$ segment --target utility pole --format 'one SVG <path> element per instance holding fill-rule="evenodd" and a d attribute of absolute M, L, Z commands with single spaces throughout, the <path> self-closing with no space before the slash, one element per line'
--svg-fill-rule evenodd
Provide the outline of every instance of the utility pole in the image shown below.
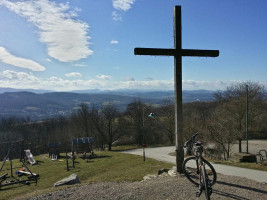
<path fill-rule="evenodd" d="M 246 85 L 246 144 L 247 142 L 246 150 L 247 155 L 248 153 L 248 85 Z"/>

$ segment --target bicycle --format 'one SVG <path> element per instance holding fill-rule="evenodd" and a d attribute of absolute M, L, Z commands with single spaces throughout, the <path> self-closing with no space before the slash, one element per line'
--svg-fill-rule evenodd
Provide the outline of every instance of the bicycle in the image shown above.
<path fill-rule="evenodd" d="M 206 199 L 209 200 L 212 193 L 212 185 L 214 185 L 216 181 L 217 177 L 217 176 L 216 172 L 214 168 L 208 161 L 204 159 L 202 155 L 203 151 L 203 146 L 201 142 L 197 141 L 196 140 L 197 137 L 199 133 L 197 131 L 190 139 L 190 140 L 186 142 L 184 148 L 186 148 L 187 152 L 187 154 L 191 155 L 193 150 L 194 156 L 189 157 L 185 159 L 183 163 L 182 168 L 187 179 L 199 188 L 199 191 L 195 193 L 197 197 L 200 197 L 204 189 L 205 193 Z"/>

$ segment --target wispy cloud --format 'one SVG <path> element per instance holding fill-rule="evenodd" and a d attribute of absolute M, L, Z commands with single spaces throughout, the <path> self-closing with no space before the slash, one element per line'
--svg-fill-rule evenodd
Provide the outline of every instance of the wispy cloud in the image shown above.
<path fill-rule="evenodd" d="M 41 42 L 45 43 L 47 47 L 48 55 L 60 61 L 65 62 L 80 60 L 80 59 L 85 58 L 92 54 L 93 52 L 89 47 L 89 41 L 90 37 L 88 36 L 89 26 L 88 24 L 79 20 L 73 18 L 77 16 L 76 12 L 80 10 L 76 8 L 71 11 L 68 3 L 64 4 L 62 3 L 58 4 L 55 2 L 47 0 L 35 0 L 21 1 L 1 0 L 0 5 L 6 6 L 10 11 L 14 12 L 19 15 L 26 18 L 29 22 L 33 23 L 39 30 L 39 37 Z"/>
<path fill-rule="evenodd" d="M 135 78 L 131 77 L 127 77 L 126 80 L 129 81 L 135 81 Z"/>
<path fill-rule="evenodd" d="M 33 71 L 44 71 L 46 69 L 45 67 L 41 65 L 36 62 L 29 59 L 21 58 L 13 55 L 8 52 L 4 47 L 0 47 L 0 61 L 7 64 L 22 68 L 29 69 Z"/>
<path fill-rule="evenodd" d="M 78 72 L 73 72 L 65 74 L 66 77 L 73 77 L 78 78 L 82 77 L 82 74 Z"/>
<path fill-rule="evenodd" d="M 78 67 L 83 67 L 88 66 L 86 64 L 78 63 L 74 64 L 73 65 L 73 66 Z"/>
<path fill-rule="evenodd" d="M 135 2 L 135 0 L 112 0 L 112 2 L 113 8 L 117 11 L 113 11 L 112 14 L 112 19 L 115 21 L 121 21 L 122 19 L 122 12 L 125 12 L 132 8 L 132 6 Z"/>
<path fill-rule="evenodd" d="M 20 87 L 24 85 L 24 83 L 30 88 L 37 83 L 38 86 L 39 80 L 39 79 L 31 73 L 19 72 L 17 72 L 9 70 L 4 70 L 6 71 L 0 72 L 0 82 L 2 86 L 3 87 L 7 87 L 9 84 L 11 88 L 13 86 L 17 87 Z M 30 83 L 31 85 L 31 87 L 29 87 Z"/>
<path fill-rule="evenodd" d="M 112 40 L 111 39 L 110 44 L 118 44 L 120 42 L 116 40 Z"/>
<path fill-rule="evenodd" d="M 4 71 L 0 72 L 0 83 L 1 87 L 6 87 L 22 89 L 26 88 L 41 89 L 46 89 L 48 88 L 52 90 L 63 91 L 79 90 L 88 89 L 99 89 L 103 90 L 110 89 L 108 90 L 123 89 L 131 89 L 154 90 L 174 90 L 174 85 L 173 80 L 152 80 L 140 81 L 133 78 L 129 78 L 125 81 L 113 81 L 107 77 L 111 76 L 101 75 L 97 77 L 101 79 L 81 79 L 81 77 L 77 77 L 76 79 L 62 78 L 54 76 L 49 78 L 42 78 L 36 77 L 33 73 L 17 72 L 9 70 Z M 196 90 L 200 89 L 215 90 L 224 90 L 228 86 L 238 83 L 243 82 L 241 81 L 203 81 L 187 80 L 183 80 L 183 90 Z M 266 88 L 267 86 L 267 81 L 263 81 L 258 83 L 262 85 Z"/>
<path fill-rule="evenodd" d="M 114 0 L 112 1 L 113 3 L 113 7 L 118 10 L 126 11 L 130 9 L 134 3 L 136 1 L 134 0 Z"/>
<path fill-rule="evenodd" d="M 104 80 L 108 80 L 112 79 L 112 76 L 106 75 L 102 75 L 104 74 L 100 75 L 97 75 L 97 78 L 100 79 Z"/>
<path fill-rule="evenodd" d="M 121 13 L 117 12 L 118 11 L 113 11 L 112 14 L 112 19 L 115 21 L 122 21 L 122 17 Z"/>

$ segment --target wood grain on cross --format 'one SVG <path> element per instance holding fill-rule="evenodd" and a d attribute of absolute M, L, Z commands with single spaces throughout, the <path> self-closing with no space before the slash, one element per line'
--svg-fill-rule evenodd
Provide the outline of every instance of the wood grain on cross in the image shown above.
<path fill-rule="evenodd" d="M 186 49 L 182 49 L 182 39 L 181 16 L 181 6 L 175 6 L 174 9 L 174 49 L 147 48 L 134 48 L 134 54 L 137 55 L 163 56 L 174 56 L 174 77 L 175 99 L 175 123 L 176 145 L 176 162 L 177 172 L 182 173 L 182 164 L 184 159 L 183 148 L 182 149 L 183 143 L 183 139 L 182 108 L 182 57 L 185 56 L 209 57 L 215 57 L 219 56 L 219 50 L 206 50 Z"/>

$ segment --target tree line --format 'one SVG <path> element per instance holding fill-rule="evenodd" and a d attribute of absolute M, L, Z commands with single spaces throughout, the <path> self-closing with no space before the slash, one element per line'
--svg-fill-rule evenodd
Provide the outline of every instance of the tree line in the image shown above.
<path fill-rule="evenodd" d="M 108 103 L 102 105 L 82 103 L 79 108 L 67 117 L 61 117 L 44 120 L 40 122 L 32 122 L 28 119 L 23 119 L 14 117 L 0 120 L 0 142 L 23 140 L 23 149 L 30 149 L 34 154 L 47 153 L 47 145 L 50 143 L 61 143 L 63 153 L 71 151 L 72 138 L 89 137 L 93 137 L 95 142 L 93 147 L 102 149 L 106 147 L 111 150 L 114 145 L 144 144 L 151 145 L 174 145 L 175 140 L 174 107 L 173 99 L 165 99 L 161 105 L 149 105 L 137 100 L 129 104 L 125 111 L 121 112 L 115 105 Z M 183 103 L 183 130 L 185 142 L 196 131 L 200 132 L 201 137 L 200 140 L 215 145 L 219 155 L 223 155 L 224 160 L 230 158 L 230 149 L 234 142 L 239 141 L 239 151 L 242 151 L 241 141 L 245 139 L 246 125 L 246 98 L 248 98 L 248 122 L 249 138 L 267 139 L 267 124 L 265 123 L 267 115 L 267 110 L 266 93 L 263 86 L 253 82 L 245 82 L 228 87 L 225 91 L 219 91 L 214 94 L 216 101 L 206 102 Z M 4 152 L 5 145 L 1 144 L 2 148 L 1 152 Z M 154 113 L 153 118 L 149 117 L 149 113 Z"/>

